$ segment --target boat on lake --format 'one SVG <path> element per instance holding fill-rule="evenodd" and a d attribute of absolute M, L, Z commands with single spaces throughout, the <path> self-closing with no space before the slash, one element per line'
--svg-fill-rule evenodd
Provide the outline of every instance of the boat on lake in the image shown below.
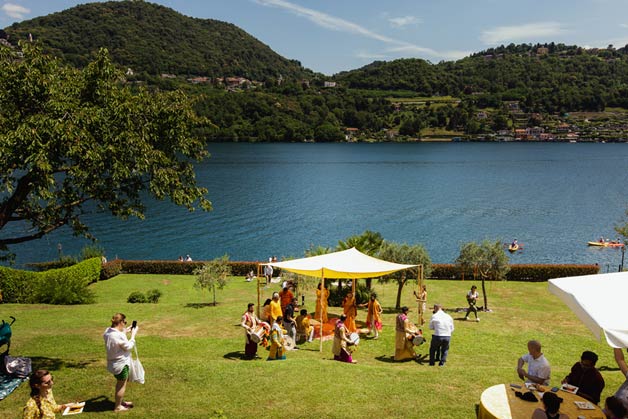
<path fill-rule="evenodd" d="M 606 247 L 624 247 L 624 243 L 619 242 L 615 242 L 605 241 L 604 242 L 600 241 L 589 241 L 588 244 L 589 246 Z"/>

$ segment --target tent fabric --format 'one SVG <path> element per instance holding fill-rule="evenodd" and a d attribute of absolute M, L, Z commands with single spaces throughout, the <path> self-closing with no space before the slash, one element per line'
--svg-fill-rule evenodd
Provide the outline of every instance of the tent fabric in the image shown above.
<path fill-rule="evenodd" d="M 366 255 L 354 248 L 346 250 L 322 255 L 280 262 L 269 262 L 262 265 L 269 265 L 302 275 L 314 277 L 320 277 L 333 279 L 354 278 L 370 278 L 383 276 L 393 272 L 418 266 L 419 265 L 408 265 L 389 262 Z"/>
<path fill-rule="evenodd" d="M 628 271 L 619 273 L 613 273 L 581 276 L 552 279 L 548 281 L 549 291 L 560 298 L 592 332 L 599 340 L 604 333 L 609 346 L 616 348 L 628 348 L 628 305 L 626 299 L 628 295 Z"/>

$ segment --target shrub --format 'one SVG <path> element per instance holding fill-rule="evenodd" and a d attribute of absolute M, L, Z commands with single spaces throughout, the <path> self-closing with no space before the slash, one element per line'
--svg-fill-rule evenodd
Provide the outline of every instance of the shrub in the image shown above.
<path fill-rule="evenodd" d="M 127 301 L 129 303 L 146 303 L 147 301 L 146 297 L 142 292 L 136 291 L 134 292 L 133 292 L 128 296 Z"/>
<path fill-rule="evenodd" d="M 102 264 L 101 274 L 100 276 L 100 280 L 106 280 L 116 276 L 122 273 L 122 261 L 118 259 Z"/>
<path fill-rule="evenodd" d="M 329 288 L 330 294 L 328 300 L 328 305 L 331 306 L 337 307 L 341 306 L 343 300 L 346 295 L 350 292 L 352 288 L 346 284 L 339 290 L 338 287 L 333 286 Z M 356 303 L 361 304 L 369 301 L 370 296 L 370 292 L 364 282 L 359 282 L 356 284 L 356 288 L 355 295 Z"/>
<path fill-rule="evenodd" d="M 105 249 L 100 246 L 96 245 L 85 245 L 81 250 L 79 257 L 80 260 L 84 260 L 94 258 L 101 258 L 105 254 L 104 250 Z"/>
<path fill-rule="evenodd" d="M 158 303 L 159 300 L 162 295 L 162 292 L 157 289 L 152 289 L 147 292 L 146 295 L 147 302 L 152 303 Z"/>
<path fill-rule="evenodd" d="M 78 263 L 78 260 L 74 256 L 69 255 L 65 256 L 62 256 L 59 260 L 55 260 L 46 262 L 32 263 L 27 264 L 26 266 L 31 267 L 37 271 L 41 272 L 46 271 L 53 269 L 57 269 L 72 266 Z"/>
<path fill-rule="evenodd" d="M 506 275 L 506 280 L 511 281 L 540 282 L 554 278 L 595 274 L 599 273 L 599 265 L 563 264 L 514 264 L 510 266 L 510 270 Z M 456 264 L 434 264 L 432 267 L 431 279 L 463 279 L 463 272 Z M 464 272 L 464 279 L 473 280 L 473 271 Z"/>
<path fill-rule="evenodd" d="M 94 297 L 93 292 L 86 287 L 91 283 L 97 281 L 100 275 L 101 264 L 99 258 L 93 258 L 66 268 L 53 269 L 42 272 L 35 272 L 5 268 L 0 268 L 0 289 L 4 295 L 4 301 L 8 303 L 21 303 L 30 304 L 34 303 L 47 304 L 81 304 L 93 302 Z"/>

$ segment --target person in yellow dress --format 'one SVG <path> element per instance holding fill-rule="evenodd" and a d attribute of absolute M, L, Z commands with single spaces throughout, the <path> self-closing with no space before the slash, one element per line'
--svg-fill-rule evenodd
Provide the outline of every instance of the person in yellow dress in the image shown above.
<path fill-rule="evenodd" d="M 270 310 L 269 323 L 274 324 L 274 323 L 278 317 L 283 317 L 283 314 L 282 309 L 280 303 L 280 299 L 279 295 L 276 291 L 272 296 L 272 300 L 270 303 Z"/>
<path fill-rule="evenodd" d="M 321 322 L 321 314 L 322 316 L 322 323 L 327 323 L 328 319 L 327 309 L 328 307 L 328 298 L 330 293 L 327 287 L 323 287 L 323 289 L 321 292 L 321 283 L 319 283 L 316 292 L 316 303 L 314 319 Z"/>
<path fill-rule="evenodd" d="M 357 330 L 355 319 L 357 315 L 357 308 L 356 301 L 354 297 L 352 292 L 349 292 L 343 300 L 342 304 L 343 308 L 343 312 L 347 318 L 344 324 L 347 330 L 351 333 L 356 332 Z"/>
<path fill-rule="evenodd" d="M 49 371 L 41 369 L 34 372 L 30 377 L 29 382 L 31 390 L 29 399 L 23 411 L 23 419 L 55 419 L 56 413 L 65 410 L 67 404 L 57 405 L 54 398 L 52 390 L 53 382 L 53 378 Z"/>
<path fill-rule="evenodd" d="M 286 360 L 284 341 L 283 333 L 281 325 L 283 319 L 280 314 L 275 320 L 272 325 L 270 335 L 270 341 L 271 343 L 269 355 L 267 359 L 268 361 L 275 360 Z"/>
<path fill-rule="evenodd" d="M 377 299 L 377 295 L 373 292 L 368 303 L 361 304 L 360 307 L 367 307 L 367 313 L 366 322 L 369 329 L 368 334 L 374 333 L 374 339 L 378 339 L 379 335 L 379 331 L 382 329 L 381 314 L 383 310 L 380 304 Z"/>
<path fill-rule="evenodd" d="M 307 342 L 312 342 L 314 335 L 314 328 L 310 324 L 310 320 L 306 309 L 300 310 L 300 315 L 296 317 L 296 324 L 297 336 L 304 336 Z"/>
<path fill-rule="evenodd" d="M 395 351 L 394 360 L 397 361 L 408 359 L 413 359 L 416 357 L 413 342 L 408 338 L 414 336 L 415 332 L 414 325 L 409 320 L 407 316 L 409 309 L 406 305 L 401 309 L 401 313 L 397 316 L 395 330 L 396 331 L 395 338 Z"/>

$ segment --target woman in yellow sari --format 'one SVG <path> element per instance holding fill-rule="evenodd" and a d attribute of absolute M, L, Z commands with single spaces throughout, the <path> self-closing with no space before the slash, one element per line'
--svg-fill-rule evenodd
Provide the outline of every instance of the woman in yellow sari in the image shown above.
<path fill-rule="evenodd" d="M 342 304 L 343 308 L 343 313 L 347 316 L 346 320 L 344 324 L 347 330 L 351 333 L 356 332 L 357 330 L 355 319 L 357 315 L 357 310 L 356 301 L 353 295 L 350 291 L 345 297 Z"/>
<path fill-rule="evenodd" d="M 272 325 L 270 335 L 270 339 L 271 343 L 269 355 L 267 360 L 286 360 L 283 333 L 281 328 L 281 324 L 283 319 L 280 314 L 275 320 Z"/>
<path fill-rule="evenodd" d="M 328 310 L 328 303 L 329 291 L 325 286 L 321 292 L 321 283 L 319 283 L 316 292 L 316 302 L 314 319 L 321 322 L 321 314 L 322 316 L 322 323 L 327 323 L 328 319 L 327 308 Z"/>
<path fill-rule="evenodd" d="M 401 310 L 402 312 L 397 316 L 396 320 L 395 349 L 395 353 L 394 360 L 397 361 L 408 359 L 412 359 L 416 357 L 416 354 L 414 350 L 414 346 L 412 342 L 409 338 L 413 337 L 416 331 L 413 324 L 409 320 L 407 315 L 409 308 L 405 306 Z"/>

